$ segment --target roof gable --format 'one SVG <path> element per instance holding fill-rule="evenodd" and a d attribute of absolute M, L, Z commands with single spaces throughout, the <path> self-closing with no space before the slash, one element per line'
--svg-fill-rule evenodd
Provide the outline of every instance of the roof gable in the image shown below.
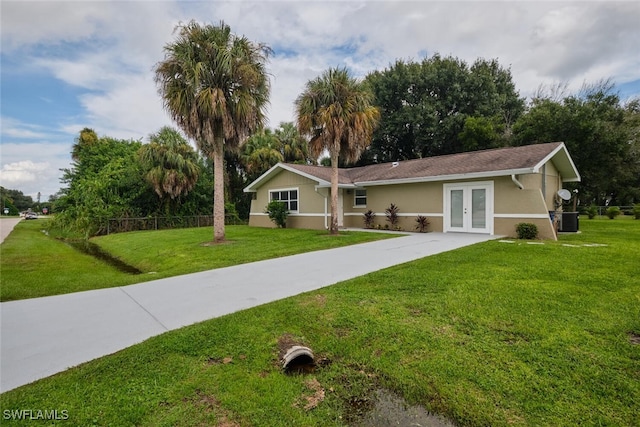
<path fill-rule="evenodd" d="M 381 185 L 395 183 L 437 181 L 456 179 L 467 179 L 530 173 L 537 173 L 546 162 L 552 161 L 561 174 L 565 182 L 580 182 L 580 176 L 563 142 L 550 143 L 476 151 L 389 163 L 384 163 L 352 168 L 340 168 L 339 173 L 339 186 L 346 187 Z M 330 186 L 331 176 L 331 167 L 279 163 L 244 189 L 248 192 L 255 191 L 276 171 L 283 169 L 305 176 L 317 182 L 319 187 Z"/>

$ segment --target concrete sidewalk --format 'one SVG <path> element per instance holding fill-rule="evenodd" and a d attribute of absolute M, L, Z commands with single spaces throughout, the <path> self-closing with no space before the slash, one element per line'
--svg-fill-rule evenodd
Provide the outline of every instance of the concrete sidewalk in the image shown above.
<path fill-rule="evenodd" d="M 409 236 L 274 259 L 147 282 L 135 285 L 40 298 L 0 303 L 1 334 L 0 341 L 0 391 L 3 392 L 51 375 L 76 365 L 120 350 L 156 335 L 191 324 L 323 287 L 377 270 L 476 243 L 493 239 L 498 236 L 448 233 L 410 234 Z"/>

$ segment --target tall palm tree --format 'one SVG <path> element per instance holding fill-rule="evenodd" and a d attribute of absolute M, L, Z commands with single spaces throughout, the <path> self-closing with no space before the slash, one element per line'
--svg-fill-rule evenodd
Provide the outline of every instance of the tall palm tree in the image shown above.
<path fill-rule="evenodd" d="M 351 77 L 346 69 L 336 68 L 325 71 L 321 76 L 306 83 L 305 90 L 295 100 L 298 128 L 301 133 L 310 136 L 309 147 L 311 154 L 318 158 L 325 150 L 329 152 L 331 163 L 331 217 L 330 234 L 338 234 L 338 163 L 340 158 L 349 163 L 356 161 L 366 147 L 370 144 L 373 131 L 379 120 L 379 111 L 372 103 L 373 96 L 370 90 L 362 83 Z"/>
<path fill-rule="evenodd" d="M 279 162 L 285 161 L 281 151 L 281 144 L 279 140 L 268 128 L 249 137 L 242 148 L 242 153 L 240 157 L 249 176 L 249 180 L 255 179 L 270 168 Z"/>
<path fill-rule="evenodd" d="M 275 135 L 280 142 L 280 149 L 285 162 L 296 163 L 307 163 L 309 155 L 308 151 L 308 143 L 304 137 L 300 133 L 294 123 L 290 122 L 281 122 L 279 128 L 275 130 Z"/>
<path fill-rule="evenodd" d="M 73 160 L 77 162 L 81 161 L 81 156 L 83 149 L 89 146 L 97 144 L 99 139 L 96 133 L 93 129 L 85 128 L 80 131 L 79 137 L 75 139 L 76 143 L 73 145 L 71 154 Z"/>
<path fill-rule="evenodd" d="M 265 119 L 264 110 L 268 102 L 270 87 L 265 65 L 271 52 L 266 45 L 255 43 L 231 33 L 230 27 L 222 22 L 217 26 L 203 25 L 193 21 L 177 26 L 178 38 L 165 46 L 165 59 L 156 65 L 155 78 L 166 109 L 185 134 L 194 140 L 202 151 L 212 157 L 214 166 L 214 242 L 221 242 L 225 238 L 224 215 L 224 150 L 237 148 L 251 132 L 261 127 Z"/>
<path fill-rule="evenodd" d="M 198 155 L 178 131 L 169 127 L 162 127 L 158 133 L 150 135 L 150 143 L 142 146 L 138 152 L 139 158 L 146 171 L 145 178 L 152 186 L 159 197 L 166 214 L 170 214 L 171 201 L 177 200 L 180 196 L 185 195 L 194 188 L 198 180 L 200 172 L 198 161 Z"/>

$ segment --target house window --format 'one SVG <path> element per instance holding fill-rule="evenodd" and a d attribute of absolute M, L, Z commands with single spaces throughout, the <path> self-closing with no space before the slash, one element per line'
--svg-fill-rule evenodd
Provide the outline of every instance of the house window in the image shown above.
<path fill-rule="evenodd" d="M 354 206 L 359 207 L 366 207 L 367 201 L 366 190 L 355 190 L 354 201 Z"/>
<path fill-rule="evenodd" d="M 274 190 L 270 191 L 270 200 L 273 201 L 275 200 L 280 201 L 286 204 L 288 210 L 296 212 L 298 211 L 298 189 L 288 189 L 286 190 Z"/>

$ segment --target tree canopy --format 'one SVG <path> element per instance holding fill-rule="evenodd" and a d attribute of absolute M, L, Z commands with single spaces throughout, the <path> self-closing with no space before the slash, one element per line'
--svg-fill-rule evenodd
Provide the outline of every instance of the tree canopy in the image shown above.
<path fill-rule="evenodd" d="M 558 100 L 550 97 L 539 97 L 533 100 L 529 109 L 514 125 L 513 145 L 520 145 L 556 141 L 561 141 L 565 143 L 582 177 L 582 182 L 574 186 L 580 189 L 579 196 L 581 203 L 603 205 L 608 204 L 627 205 L 640 200 L 640 157 L 638 151 L 639 142 L 640 116 L 637 106 L 639 101 L 630 102 L 626 107 L 621 104 L 619 97 L 614 91 L 611 82 L 605 81 L 591 85 L 587 85 L 577 94 L 573 94 Z"/>
<path fill-rule="evenodd" d="M 138 141 L 125 141 L 107 137 L 99 138 L 93 130 L 85 128 L 80 132 L 72 151 L 72 168 L 63 170 L 62 183 L 69 186 L 62 190 L 62 194 L 56 201 L 54 206 L 57 213 L 54 225 L 64 229 L 83 234 L 85 238 L 101 233 L 102 219 L 123 215 L 137 216 L 144 202 L 146 185 L 143 180 L 141 167 L 136 160 L 136 154 L 142 144 Z"/>
<path fill-rule="evenodd" d="M 241 158 L 246 169 L 247 174 L 251 179 L 255 179 L 267 170 L 279 162 L 284 162 L 284 157 L 281 151 L 281 145 L 277 136 L 268 128 L 256 133 L 249 137 L 243 146 Z"/>
<path fill-rule="evenodd" d="M 74 160 L 70 169 L 65 169 L 62 182 L 67 185 L 59 193 L 55 199 L 53 208 L 56 213 L 53 227 L 69 231 L 73 234 L 80 234 L 87 238 L 103 232 L 106 218 L 135 217 L 161 214 L 166 215 L 191 215 L 207 213 L 211 205 L 212 172 L 190 146 L 184 147 L 183 142 L 176 142 L 177 146 L 184 151 L 189 163 L 189 174 L 196 173 L 196 182 L 191 182 L 195 177 L 190 175 L 190 191 L 188 195 L 183 191 L 178 195 L 176 187 L 171 190 L 180 203 L 175 203 L 166 209 L 161 195 L 156 192 L 153 185 L 148 181 L 149 173 L 153 168 L 153 156 L 140 153 L 154 151 L 153 145 L 161 145 L 155 154 L 161 154 L 166 144 L 159 144 L 159 139 L 171 135 L 179 135 L 175 129 L 164 128 L 151 136 L 151 142 L 144 145 L 141 141 L 123 140 L 107 137 L 99 137 L 92 129 L 83 129 L 72 148 Z M 171 162 L 162 164 L 163 173 L 172 174 Z M 177 180 L 178 176 L 174 175 L 173 183 L 182 185 Z M 157 155 L 158 160 L 168 156 Z M 91 143 L 85 144 L 88 135 Z"/>
<path fill-rule="evenodd" d="M 374 93 L 374 102 L 380 109 L 381 119 L 370 146 L 361 160 L 360 164 L 386 162 L 447 154 L 506 145 L 512 125 L 524 110 L 524 101 L 515 89 L 510 70 L 504 68 L 495 60 L 478 59 L 472 66 L 457 58 L 435 55 L 420 62 L 399 60 L 387 69 L 370 73 L 365 80 Z"/>
<path fill-rule="evenodd" d="M 25 211 L 33 207 L 34 203 L 32 196 L 24 195 L 22 191 L 11 189 L 7 189 L 1 186 L 0 187 L 0 199 L 2 203 L 2 210 L 6 207 L 9 208 L 11 215 L 17 215 L 20 211 Z"/>
<path fill-rule="evenodd" d="M 138 152 L 139 159 L 145 171 L 145 177 L 152 186 L 164 206 L 164 211 L 170 213 L 169 204 L 173 201 L 179 200 L 179 196 L 188 194 L 195 186 L 198 180 L 200 170 L 198 162 L 198 155 L 178 131 L 169 127 L 163 127 L 160 131 L 151 135 L 149 144 L 143 145 Z"/>
<path fill-rule="evenodd" d="M 309 153 L 308 142 L 298 131 L 297 127 L 292 122 L 282 122 L 278 128 L 273 131 L 267 128 L 255 133 L 249 137 L 241 149 L 241 156 L 242 164 L 246 172 L 246 177 L 248 182 L 252 181 L 260 176 L 260 175 L 279 162 L 311 164 L 316 162 L 309 158 Z"/>

